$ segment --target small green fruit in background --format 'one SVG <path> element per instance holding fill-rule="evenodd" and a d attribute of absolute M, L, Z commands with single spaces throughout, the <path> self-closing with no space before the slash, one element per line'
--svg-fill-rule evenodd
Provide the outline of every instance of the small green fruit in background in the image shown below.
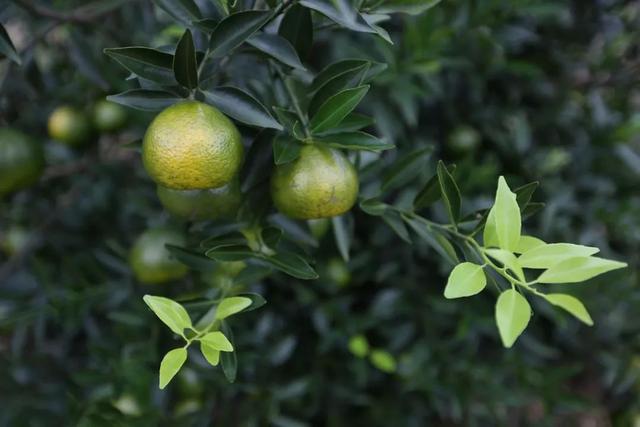
<path fill-rule="evenodd" d="M 448 141 L 449 146 L 455 153 L 462 154 L 471 152 L 475 150 L 479 144 L 481 139 L 480 135 L 473 127 L 464 125 L 454 129 L 450 135 Z"/>
<path fill-rule="evenodd" d="M 366 337 L 361 334 L 350 337 L 348 346 L 351 353 L 357 357 L 362 358 L 366 357 L 369 353 L 370 347 Z"/>
<path fill-rule="evenodd" d="M 377 349 L 373 349 L 370 354 L 370 360 L 373 365 L 378 369 L 386 373 L 393 373 L 396 371 L 397 367 L 395 359 L 391 354 L 383 350 Z"/>
<path fill-rule="evenodd" d="M 5 231 L 0 231 L 0 246 L 7 255 L 12 255 L 21 251 L 29 241 L 31 234 L 28 230 L 20 226 L 11 226 Z"/>
<path fill-rule="evenodd" d="M 76 147 L 85 144 L 89 140 L 92 135 L 92 128 L 90 119 L 85 113 L 73 107 L 65 105 L 57 108 L 53 111 L 49 118 L 48 125 L 49 135 L 54 139 L 72 147 Z"/>
<path fill-rule="evenodd" d="M 170 244 L 181 246 L 186 245 L 186 237 L 179 231 L 167 228 L 157 228 L 148 230 L 141 234 L 135 242 L 131 250 L 129 260 L 130 264 L 135 276 L 140 282 L 150 284 L 157 284 L 164 283 L 184 277 L 188 271 L 187 267 L 172 257 L 165 245 Z"/>
<path fill-rule="evenodd" d="M 335 257 L 330 259 L 327 264 L 326 271 L 328 276 L 332 281 L 341 286 L 347 285 L 350 281 L 351 277 L 350 272 L 346 263 L 340 258 Z"/>
<path fill-rule="evenodd" d="M 234 217 L 242 201 L 242 196 L 238 179 L 234 178 L 231 182 L 224 186 L 219 188 L 204 190 L 178 190 L 167 188 L 159 185 L 157 189 L 157 194 L 164 208 L 172 214 L 182 218 L 196 221 L 205 220 L 211 220 L 227 218 L 229 219 Z"/>
<path fill-rule="evenodd" d="M 308 226 L 313 236 L 316 240 L 321 240 L 329 229 L 331 223 L 330 219 L 326 218 L 321 218 L 319 219 L 312 219 L 307 221 Z"/>
<path fill-rule="evenodd" d="M 28 186 L 38 180 L 44 168 L 44 155 L 42 145 L 38 143 L 28 136 L 16 130 L 8 128 L 0 129 L 0 194 L 8 193 Z"/>
<path fill-rule="evenodd" d="M 125 125 L 127 118 L 126 110 L 118 104 L 103 99 L 96 102 L 96 103 L 93 109 L 93 123 L 96 129 L 101 132 L 113 132 L 121 129 Z"/>

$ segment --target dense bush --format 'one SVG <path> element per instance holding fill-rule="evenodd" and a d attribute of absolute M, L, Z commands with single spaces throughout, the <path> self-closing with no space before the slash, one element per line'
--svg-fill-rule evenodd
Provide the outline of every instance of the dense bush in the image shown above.
<path fill-rule="evenodd" d="M 467 0 L 452 2 L 421 0 L 326 0 L 272 1 L 180 0 L 79 2 L 14 0 L 0 6 L 0 80 L 0 124 L 43 146 L 46 168 L 35 185 L 30 175 L 10 192 L 0 184 L 0 240 L 4 251 L 0 275 L 0 426 L 215 425 L 335 426 L 370 425 L 635 425 L 640 423 L 640 257 L 640 4 L 621 1 Z M 519 196 L 512 201 L 527 233 L 549 242 L 572 242 L 600 248 L 603 257 L 627 262 L 628 266 L 581 284 L 541 285 L 537 290 L 569 293 L 583 301 L 595 323 L 591 328 L 543 299 L 524 291 L 535 315 L 512 349 L 504 348 L 493 316 L 497 296 L 512 281 L 488 272 L 489 286 L 476 297 L 451 301 L 442 296 L 456 259 L 477 262 L 475 249 L 451 231 L 474 232 L 489 246 L 483 227 L 501 175 Z M 214 105 L 232 118 L 241 131 L 246 153 L 240 176 L 244 199 L 234 218 L 195 222 L 165 211 L 139 156 L 145 130 L 158 111 L 187 97 Z M 274 165 L 294 162 L 309 135 L 347 150 L 360 175 L 359 205 L 332 220 L 300 221 L 277 213 L 270 200 L 268 179 Z M 220 356 L 222 367 L 212 368 L 194 345 L 184 366 L 166 389 L 158 390 L 158 366 L 166 351 L 182 346 L 180 325 L 167 329 L 151 311 L 168 300 L 144 298 L 148 294 L 170 298 L 185 306 L 194 322 L 228 296 L 249 298 L 227 301 L 226 310 L 254 309 L 219 323 L 235 352 L 209 352 L 207 360 Z M 144 230 L 169 228 L 185 233 L 166 241 L 181 264 L 171 283 L 149 284 L 130 267 L 131 249 Z M 356 113 L 328 125 L 332 114 L 361 99 Z M 55 109 L 76 125 L 68 134 L 57 132 L 63 119 L 48 119 Z M 0 173 L 19 170 L 0 158 Z M 105 97 L 132 108 L 121 110 L 103 102 Z M 212 336 L 212 348 L 228 344 Z M 124 46 L 148 46 L 155 50 L 128 49 Z M 346 134 L 359 126 L 367 133 Z"/>

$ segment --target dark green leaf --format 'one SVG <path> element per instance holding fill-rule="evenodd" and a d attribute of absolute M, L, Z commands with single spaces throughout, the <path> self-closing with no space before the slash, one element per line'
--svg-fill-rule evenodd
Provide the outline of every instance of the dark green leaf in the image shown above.
<path fill-rule="evenodd" d="M 385 211 L 389 208 L 389 205 L 380 201 L 379 199 L 375 198 L 372 198 L 361 201 L 359 205 L 361 210 L 362 210 L 368 214 L 374 216 L 379 216 L 383 215 Z"/>
<path fill-rule="evenodd" d="M 236 245 L 232 246 L 224 246 L 210 249 L 204 254 L 208 257 L 217 261 L 240 261 L 254 256 L 255 254 L 249 247 L 242 245 Z"/>
<path fill-rule="evenodd" d="M 405 13 L 413 15 L 418 15 L 439 4 L 443 0 L 388 0 L 374 10 L 378 13 Z"/>
<path fill-rule="evenodd" d="M 343 259 L 348 262 L 349 260 L 349 255 L 351 244 L 352 228 L 351 223 L 352 221 L 348 213 L 343 215 L 334 217 L 332 219 L 332 223 L 335 241 L 339 251 Z"/>
<path fill-rule="evenodd" d="M 198 75 L 195 46 L 193 40 L 192 35 L 190 30 L 186 30 L 177 45 L 175 54 L 173 60 L 173 68 L 175 79 L 182 85 L 190 89 L 195 89 L 198 85 Z"/>
<path fill-rule="evenodd" d="M 349 132 L 345 133 L 335 134 L 328 136 L 316 138 L 316 141 L 321 142 L 333 147 L 349 150 L 361 150 L 377 152 L 390 149 L 395 148 L 394 144 L 389 144 L 369 134 L 362 132 Z"/>
<path fill-rule="evenodd" d="M 357 113 L 353 112 L 348 115 L 336 126 L 326 131 L 316 134 L 319 136 L 323 136 L 332 135 L 337 133 L 352 132 L 371 126 L 374 123 L 373 118 Z"/>
<path fill-rule="evenodd" d="M 154 0 L 155 3 L 168 14 L 176 20 L 185 23 L 189 23 L 194 20 L 199 20 L 203 18 L 200 11 L 194 0 Z"/>
<path fill-rule="evenodd" d="M 231 384 L 235 381 L 237 374 L 237 358 L 235 350 L 234 352 L 222 352 L 220 355 L 220 359 L 222 366 L 223 371 L 227 379 Z M 226 336 L 234 348 L 236 347 L 233 334 L 231 330 L 226 321 L 221 322 L 221 329 L 222 333 Z"/>
<path fill-rule="evenodd" d="M 442 196 L 450 218 L 453 224 L 457 224 L 460 217 L 460 210 L 461 198 L 459 189 L 453 177 L 443 162 L 439 160 L 437 167 L 437 175 Z"/>
<path fill-rule="evenodd" d="M 308 109 L 309 115 L 315 114 L 320 107 L 330 98 L 339 92 L 345 89 L 360 85 L 363 83 L 364 77 L 369 66 L 368 62 L 361 66 L 348 71 L 333 78 L 326 82 L 314 95 L 310 101 Z"/>
<path fill-rule="evenodd" d="M 311 131 L 314 133 L 320 133 L 338 125 L 360 102 L 369 90 L 369 85 L 364 85 L 356 88 L 343 90 L 330 98 L 321 106 L 316 114 L 312 118 L 310 124 Z"/>
<path fill-rule="evenodd" d="M 319 72 L 309 88 L 309 92 L 316 92 L 331 80 L 341 75 L 371 64 L 370 61 L 361 59 L 348 59 L 332 63 Z"/>
<path fill-rule="evenodd" d="M 275 248 L 279 242 L 283 234 L 282 229 L 274 226 L 267 226 L 262 229 L 261 234 L 263 240 L 266 245 L 271 248 Z"/>
<path fill-rule="evenodd" d="M 522 210 L 522 218 L 523 220 L 528 218 L 534 215 L 544 208 L 545 207 L 545 203 L 533 202 L 529 202 L 526 207 Z"/>
<path fill-rule="evenodd" d="M 455 265 L 459 263 L 458 257 L 454 247 L 444 235 L 431 227 L 414 218 L 404 217 L 405 222 L 427 243 L 447 261 L 452 265 Z"/>
<path fill-rule="evenodd" d="M 215 106 L 231 117 L 243 123 L 250 125 L 266 128 L 271 128 L 279 130 L 283 129 L 282 125 L 276 121 L 266 107 L 250 94 L 236 87 L 227 86 L 225 87 L 218 87 L 209 91 L 203 91 L 206 101 Z"/>
<path fill-rule="evenodd" d="M 415 210 L 419 210 L 427 207 L 439 200 L 442 194 L 440 188 L 438 176 L 436 172 L 429 180 L 416 196 L 414 200 L 413 205 Z M 452 164 L 447 167 L 451 174 L 455 171 L 456 165 Z"/>
<path fill-rule="evenodd" d="M 431 154 L 433 149 L 430 145 L 413 151 L 406 154 L 395 162 L 392 167 L 383 177 L 383 181 L 381 189 L 383 192 L 403 185 L 417 176 L 423 169 L 427 160 Z"/>
<path fill-rule="evenodd" d="M 392 228 L 401 239 L 410 244 L 412 243 L 409 233 L 400 215 L 397 211 L 391 210 L 386 210 L 382 216 L 383 220 Z"/>
<path fill-rule="evenodd" d="M 271 17 L 273 13 L 265 11 L 249 10 L 235 13 L 224 18 L 218 25 L 211 35 L 209 46 L 210 52 L 213 57 L 221 57 L 226 55 L 244 42 L 262 27 Z"/>
<path fill-rule="evenodd" d="M 268 34 L 263 32 L 259 32 L 247 40 L 248 44 L 276 59 L 284 64 L 294 68 L 305 69 L 298 56 L 293 46 L 283 37 L 273 34 Z"/>
<path fill-rule="evenodd" d="M 279 252 L 274 255 L 268 256 L 262 256 L 261 259 L 273 267 L 294 277 L 307 280 L 318 278 L 318 275 L 312 267 L 308 263 L 308 262 L 298 255 L 290 252 Z"/>
<path fill-rule="evenodd" d="M 159 90 L 135 89 L 118 94 L 109 96 L 106 98 L 110 101 L 130 107 L 147 111 L 159 111 L 184 99 L 172 93 Z"/>
<path fill-rule="evenodd" d="M 313 41 L 313 25 L 310 10 L 295 4 L 288 9 L 283 18 L 278 31 L 280 35 L 290 42 L 301 57 L 306 58 L 310 51 Z"/>
<path fill-rule="evenodd" d="M 203 254 L 192 250 L 168 244 L 165 246 L 176 259 L 189 267 L 199 271 L 212 271 L 215 267 L 215 263 Z"/>
<path fill-rule="evenodd" d="M 0 54 L 2 54 L 17 64 L 21 66 L 21 60 L 7 32 L 2 24 L 0 24 Z"/>
<path fill-rule="evenodd" d="M 260 308 L 268 302 L 261 295 L 254 293 L 241 293 L 236 296 L 247 298 L 253 302 L 248 307 L 244 308 L 243 312 L 251 311 Z"/>
<path fill-rule="evenodd" d="M 294 139 L 286 135 L 279 135 L 274 139 L 273 146 L 273 155 L 275 164 L 278 165 L 284 164 L 295 160 L 299 156 L 302 145 Z"/>
<path fill-rule="evenodd" d="M 527 205 L 530 201 L 533 194 L 539 185 L 539 181 L 534 181 L 517 188 L 513 191 L 516 195 L 516 199 L 521 211 L 525 209 Z"/>
<path fill-rule="evenodd" d="M 159 50 L 146 47 L 123 47 L 121 48 L 110 48 L 104 49 L 104 53 L 113 58 L 125 68 L 137 76 L 159 83 L 168 84 L 175 84 L 175 80 L 173 72 L 173 55 Z"/>
<path fill-rule="evenodd" d="M 344 27 L 357 32 L 374 33 L 376 31 L 372 29 L 360 15 L 355 12 L 349 3 L 340 1 L 340 3 L 345 6 L 339 10 L 329 3 L 322 0 L 302 0 L 298 3 L 306 7 L 314 10 L 322 14 L 333 21 Z"/>

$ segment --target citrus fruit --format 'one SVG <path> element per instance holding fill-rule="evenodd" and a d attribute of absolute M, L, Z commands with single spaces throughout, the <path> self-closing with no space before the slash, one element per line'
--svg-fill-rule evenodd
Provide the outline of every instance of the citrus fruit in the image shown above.
<path fill-rule="evenodd" d="M 16 130 L 8 128 L 0 129 L 0 194 L 7 193 L 22 188 L 31 184 L 39 178 L 44 166 L 44 156 L 42 146 L 26 135 Z"/>
<path fill-rule="evenodd" d="M 26 246 L 29 241 L 30 237 L 29 231 L 22 227 L 18 226 L 11 226 L 3 232 L 0 232 L 1 237 L 0 240 L 0 246 L 7 255 L 12 255 L 21 251 Z"/>
<path fill-rule="evenodd" d="M 90 121 L 86 114 L 76 108 L 69 106 L 60 106 L 53 111 L 49 118 L 48 125 L 49 135 L 54 139 L 64 143 L 70 146 L 78 146 L 87 142 L 91 136 L 92 132 Z"/>
<path fill-rule="evenodd" d="M 164 208 L 172 214 L 179 217 L 196 221 L 203 220 L 211 220 L 223 218 L 233 218 L 239 208 L 242 198 L 239 181 L 236 177 L 226 185 L 218 188 L 202 190 L 179 190 L 158 186 L 157 190 L 157 194 Z"/>
<path fill-rule="evenodd" d="M 306 145 L 301 149 L 299 157 L 291 162 L 276 166 L 271 181 L 271 191 L 273 200 L 278 210 L 290 217 L 300 219 L 313 219 L 330 217 L 339 215 L 349 210 L 356 201 L 359 187 L 357 173 L 354 167 L 340 151 L 316 143 Z"/>
<path fill-rule="evenodd" d="M 457 153 L 465 153 L 473 151 L 476 149 L 480 142 L 481 136 L 473 127 L 467 126 L 459 126 L 450 134 L 448 142 L 450 147 Z"/>
<path fill-rule="evenodd" d="M 126 122 L 127 114 L 123 107 L 115 103 L 103 99 L 96 103 L 93 110 L 93 121 L 95 128 L 102 132 L 112 132 L 121 129 Z"/>
<path fill-rule="evenodd" d="M 313 236 L 316 240 L 321 240 L 327 232 L 331 223 L 329 219 L 325 218 L 319 219 L 312 219 L 307 221 L 308 226 Z"/>
<path fill-rule="evenodd" d="M 327 276 L 334 282 L 340 286 L 344 286 L 348 284 L 351 279 L 351 275 L 348 267 L 344 261 L 340 258 L 331 258 L 327 264 L 326 268 Z"/>
<path fill-rule="evenodd" d="M 240 133 L 232 122 L 216 108 L 196 101 L 187 101 L 172 105 L 159 113 L 149 126 L 144 137 L 142 152 L 144 166 L 151 177 L 158 184 L 168 188 L 185 190 L 218 188 L 228 183 L 236 174 L 241 164 L 244 150 L 242 145 Z"/>
<path fill-rule="evenodd" d="M 187 273 L 187 267 L 172 257 L 165 245 L 170 244 L 184 246 L 186 242 L 185 236 L 181 233 L 175 230 L 167 228 L 157 228 L 145 231 L 135 242 L 132 248 L 129 259 L 130 264 L 137 279 L 141 282 L 151 284 L 162 283 L 181 278 Z"/>

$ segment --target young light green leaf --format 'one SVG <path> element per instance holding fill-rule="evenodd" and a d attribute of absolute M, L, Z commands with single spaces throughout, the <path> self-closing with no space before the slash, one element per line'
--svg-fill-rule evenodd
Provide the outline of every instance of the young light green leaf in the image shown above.
<path fill-rule="evenodd" d="M 500 249 L 490 249 L 492 248 L 483 250 L 485 253 L 502 264 L 506 268 L 514 273 L 517 279 L 521 281 L 525 281 L 524 273 L 522 267 L 519 262 L 518 258 L 511 252 L 506 250 Z"/>
<path fill-rule="evenodd" d="M 546 269 L 566 259 L 580 257 L 587 257 L 599 252 L 599 248 L 566 243 L 555 243 L 539 245 L 525 252 L 518 258 L 520 265 L 525 268 L 540 269 Z"/>
<path fill-rule="evenodd" d="M 176 48 L 175 54 L 173 58 L 173 70 L 176 81 L 182 85 L 190 89 L 195 89 L 198 85 L 198 75 L 196 55 L 196 51 L 191 31 L 187 29 L 179 41 Z"/>
<path fill-rule="evenodd" d="M 549 284 L 560 283 L 576 283 L 581 282 L 610 271 L 622 268 L 627 267 L 626 263 L 595 257 L 577 257 L 564 260 L 545 271 L 538 277 L 537 282 Z"/>
<path fill-rule="evenodd" d="M 187 359 L 187 350 L 184 348 L 177 348 L 168 352 L 162 359 L 159 371 L 159 388 L 163 390 L 166 386 L 177 373 Z"/>
<path fill-rule="evenodd" d="M 590 326 L 593 326 L 593 320 L 585 307 L 581 301 L 571 295 L 557 293 L 553 294 L 548 294 L 543 297 L 553 305 L 561 308 L 567 311 L 584 323 Z"/>
<path fill-rule="evenodd" d="M 17 64 L 21 66 L 21 60 L 7 32 L 4 27 L 0 23 L 0 54 L 2 54 Z"/>
<path fill-rule="evenodd" d="M 138 89 L 133 89 L 114 95 L 107 96 L 107 100 L 129 107 L 145 111 L 159 111 L 184 99 L 170 92 L 160 90 Z"/>
<path fill-rule="evenodd" d="M 113 58 L 125 68 L 137 76 L 159 83 L 170 84 L 175 84 L 175 80 L 173 72 L 173 55 L 153 48 L 135 46 L 133 47 L 111 48 L 104 49 L 104 53 Z"/>
<path fill-rule="evenodd" d="M 246 308 L 252 305 L 252 300 L 249 298 L 236 296 L 226 298 L 221 301 L 217 308 L 216 315 L 216 319 L 221 320 L 233 315 L 242 311 Z"/>
<path fill-rule="evenodd" d="M 525 298 L 514 289 L 508 289 L 500 294 L 495 307 L 495 319 L 503 345 L 507 348 L 511 347 L 526 328 L 531 317 L 531 307 Z"/>
<path fill-rule="evenodd" d="M 378 369 L 386 373 L 394 373 L 396 370 L 396 362 L 394 357 L 389 353 L 383 350 L 377 349 L 373 349 L 370 354 L 370 360 L 373 365 Z"/>
<path fill-rule="evenodd" d="M 443 162 L 439 160 L 437 167 L 437 175 L 442 197 L 445 203 L 445 206 L 449 215 L 450 219 L 455 226 L 459 220 L 460 214 L 461 198 L 459 189 L 453 177 Z"/>
<path fill-rule="evenodd" d="M 317 142 L 321 142 L 333 147 L 348 150 L 360 150 L 377 152 L 394 148 L 394 144 L 387 143 L 369 134 L 362 132 L 347 132 L 343 133 L 338 133 L 323 137 L 319 137 L 315 139 Z"/>
<path fill-rule="evenodd" d="M 201 352 L 209 364 L 216 367 L 219 363 L 220 357 L 220 351 L 216 349 L 207 343 L 201 340 L 200 345 Z"/>
<path fill-rule="evenodd" d="M 238 12 L 225 17 L 218 25 L 212 34 L 209 43 L 211 56 L 215 58 L 224 56 L 244 42 L 262 27 L 272 17 L 272 12 L 252 10 Z"/>
<path fill-rule="evenodd" d="M 205 343 L 208 346 L 216 350 L 224 352 L 230 352 L 234 351 L 233 346 L 226 336 L 222 332 L 218 331 L 213 331 L 215 332 L 210 332 L 203 336 L 200 341 Z"/>
<path fill-rule="evenodd" d="M 486 285 L 486 277 L 483 270 L 483 266 L 468 262 L 463 262 L 455 267 L 450 274 L 444 292 L 445 298 L 449 299 L 472 296 L 482 291 Z"/>
<path fill-rule="evenodd" d="M 532 236 L 522 235 L 521 236 L 514 252 L 520 254 L 529 251 L 534 248 L 542 245 L 546 245 L 546 242 L 538 238 Z"/>
<path fill-rule="evenodd" d="M 274 138 L 273 145 L 273 151 L 274 163 L 277 165 L 286 164 L 298 158 L 302 147 L 300 143 L 287 135 L 280 134 Z"/>
<path fill-rule="evenodd" d="M 511 251 L 515 250 L 519 242 L 521 231 L 521 216 L 519 207 L 517 203 L 515 194 L 510 191 L 505 179 L 501 176 L 498 182 L 498 186 L 494 205 L 492 209 L 494 213 L 495 228 L 500 248 Z"/>
<path fill-rule="evenodd" d="M 275 34 L 257 33 L 247 40 L 248 44 L 274 58 L 288 66 L 304 70 L 305 68 L 292 45 L 284 38 Z"/>
<path fill-rule="evenodd" d="M 348 347 L 351 353 L 357 357 L 362 358 L 366 357 L 369 352 L 370 347 L 368 342 L 365 336 L 361 334 L 353 336 L 349 339 Z"/>
<path fill-rule="evenodd" d="M 207 91 L 203 91 L 204 96 L 206 101 L 220 109 L 224 113 L 237 120 L 246 124 L 266 128 L 271 128 L 279 130 L 283 130 L 282 124 L 278 123 L 264 105 L 250 94 L 238 88 L 230 86 L 223 86 Z"/>
<path fill-rule="evenodd" d="M 488 213 L 484 226 L 483 235 L 483 243 L 485 247 L 499 247 L 498 235 L 497 234 L 495 217 L 496 217 L 495 211 L 492 207 Z"/>
<path fill-rule="evenodd" d="M 321 106 L 316 114 L 312 118 L 310 124 L 311 132 L 318 133 L 328 130 L 337 125 L 356 107 L 369 90 L 369 85 L 365 85 L 354 88 L 343 90 L 330 98 Z"/>
<path fill-rule="evenodd" d="M 166 324 L 174 333 L 184 337 L 184 329 L 192 328 L 191 320 L 186 310 L 178 303 L 170 299 L 162 297 L 149 295 L 144 295 L 143 300 L 162 322 Z"/>

